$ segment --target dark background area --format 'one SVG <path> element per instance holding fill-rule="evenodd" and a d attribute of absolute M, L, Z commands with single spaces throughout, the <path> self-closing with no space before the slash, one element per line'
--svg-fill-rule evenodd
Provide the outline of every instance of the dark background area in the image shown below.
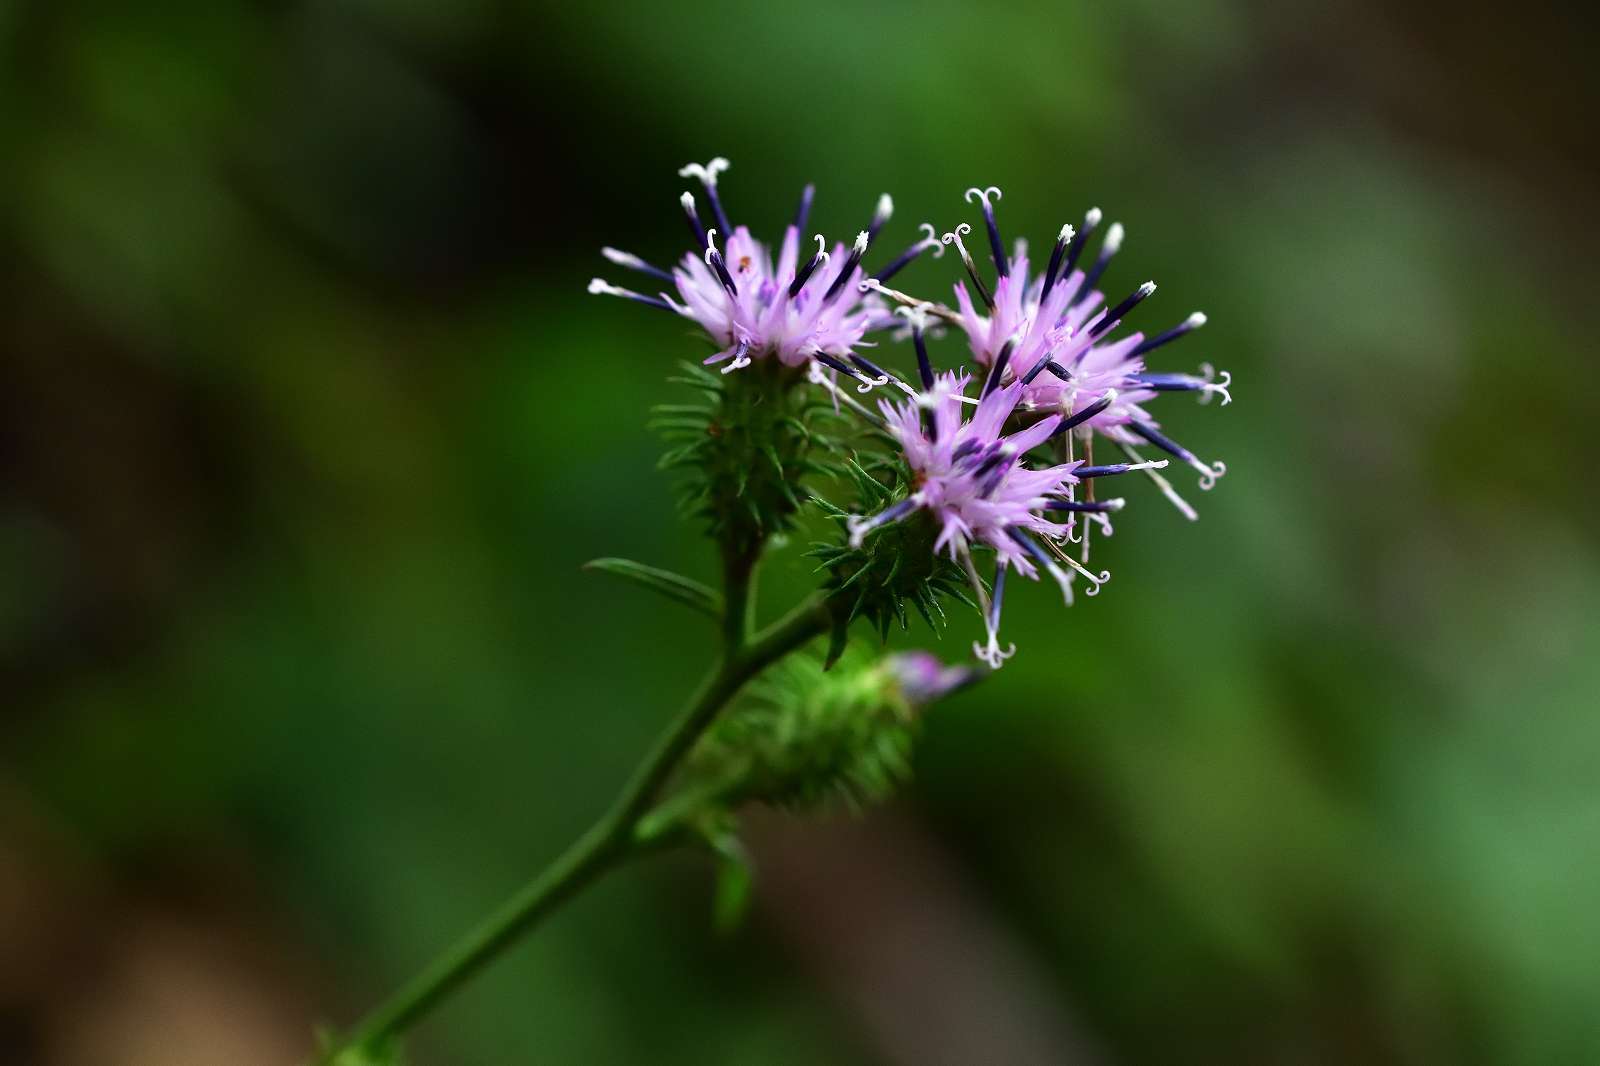
<path fill-rule="evenodd" d="M 1596 37 L 1579 5 L 1165 2 L 1058 4 L 555 5 L 401 0 L 139 4 L 11 2 L 0 17 L 0 1064 L 294 1063 L 318 1020 L 347 1021 L 495 903 L 598 814 L 711 654 L 697 621 L 576 567 L 613 553 L 709 577 L 710 552 L 674 514 L 645 414 L 696 341 L 666 315 L 583 293 L 608 243 L 662 262 L 682 251 L 678 166 L 724 154 L 729 211 L 772 239 L 805 180 L 819 182 L 815 227 L 848 237 L 886 189 L 899 205 L 884 248 L 976 216 L 961 190 L 996 183 L 1004 228 L 1041 246 L 1092 203 L 1129 227 L 1108 288 L 1157 279 L 1151 324 L 1206 310 L 1206 330 L 1160 353 L 1164 371 L 1211 361 L 1236 375 L 1231 407 L 1162 400 L 1163 423 L 1229 472 L 1190 526 L 1140 483 L 1100 558 L 1116 579 L 1068 612 L 1050 587 L 1013 589 L 1006 628 L 1021 650 L 1001 674 L 930 716 L 913 788 L 890 810 L 826 825 L 754 818 L 761 902 L 731 939 L 712 934 L 706 863 L 679 857 L 622 871 L 560 915 L 416 1034 L 418 1063 L 1570 1063 L 1600 1061 L 1600 498 L 1596 486 Z M 796 545 L 766 585 L 770 613 L 806 587 Z M 949 257 L 903 274 L 905 288 L 943 298 L 955 276 Z M 962 617 L 938 648 L 962 659 L 978 622 Z"/>

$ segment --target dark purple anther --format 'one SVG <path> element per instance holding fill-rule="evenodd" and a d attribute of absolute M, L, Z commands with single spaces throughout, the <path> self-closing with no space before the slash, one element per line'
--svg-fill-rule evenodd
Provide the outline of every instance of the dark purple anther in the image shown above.
<path fill-rule="evenodd" d="M 808 221 L 814 198 L 815 188 L 813 184 L 808 183 L 803 189 L 797 206 L 792 224 L 798 233 L 803 236 Z"/>
<path fill-rule="evenodd" d="M 1030 384 L 1041 373 L 1047 370 L 1062 381 L 1070 381 L 1072 374 L 1052 359 L 1042 359 L 1021 379 L 1024 385 Z"/>
<path fill-rule="evenodd" d="M 1001 379 L 1007 367 L 1016 343 L 1014 338 L 1005 342 L 991 367 L 980 395 L 980 399 L 987 396 L 999 387 Z"/>
<path fill-rule="evenodd" d="M 933 389 L 935 382 L 935 377 L 927 349 L 923 329 L 919 326 L 914 326 L 912 331 L 913 341 L 917 356 L 919 373 L 922 387 L 926 392 Z"/>
<path fill-rule="evenodd" d="M 866 231 L 862 231 L 858 236 L 850 252 L 836 277 L 824 295 L 824 303 L 831 303 L 843 289 L 846 282 L 859 264 L 868 247 L 869 237 Z"/>
<path fill-rule="evenodd" d="M 811 276 L 826 257 L 826 253 L 821 249 L 805 264 L 801 268 L 788 289 L 789 298 L 794 299 L 798 296 Z"/>
<path fill-rule="evenodd" d="M 995 299 L 977 272 L 975 263 L 960 239 L 964 232 L 970 232 L 970 226 L 962 222 L 953 235 L 947 235 L 947 240 L 954 240 L 956 244 L 968 275 L 985 307 L 992 311 L 995 307 Z"/>
<path fill-rule="evenodd" d="M 1126 381 L 1138 387 L 1155 391 L 1197 391 L 1205 388 L 1208 382 L 1201 378 L 1186 374 L 1139 373 L 1128 375 Z"/>
<path fill-rule="evenodd" d="M 1020 528 L 1013 526 L 1006 530 L 1009 536 L 1019 545 L 1038 563 L 1047 570 L 1053 570 L 1056 564 L 1034 538 L 1030 536 Z"/>
<path fill-rule="evenodd" d="M 878 282 L 886 282 L 925 251 L 940 246 L 940 242 L 931 225 L 924 222 L 921 226 L 926 235 L 920 240 L 907 247 L 899 256 L 888 265 L 872 275 Z"/>
<path fill-rule="evenodd" d="M 1050 292 L 1056 282 L 1066 248 L 1072 237 L 1073 231 L 1071 225 L 1064 225 L 1059 233 L 1050 258 L 1041 292 L 1040 301 L 1041 305 Z"/>
<path fill-rule="evenodd" d="M 853 352 L 849 352 L 849 360 L 855 364 L 857 368 L 867 375 L 876 379 L 893 380 L 893 376 L 869 360 Z"/>
<path fill-rule="evenodd" d="M 967 189 L 966 198 L 970 203 L 975 194 L 981 201 L 993 259 L 996 267 L 998 276 L 1003 278 L 1009 276 L 1009 263 L 1005 252 L 990 198 L 991 194 L 995 200 L 1000 199 L 1001 193 L 997 187 L 989 187 L 985 189 Z"/>
<path fill-rule="evenodd" d="M 1083 501 L 1051 500 L 1045 504 L 1045 509 L 1063 512 L 1086 513 L 1105 513 L 1119 511 L 1123 505 L 1122 500 L 1102 501 Z"/>
<path fill-rule="evenodd" d="M 1206 316 L 1200 312 L 1194 312 L 1182 323 L 1144 341 L 1132 350 L 1130 357 L 1139 356 L 1188 334 L 1206 323 Z"/>
<path fill-rule="evenodd" d="M 1091 419 L 1105 410 L 1113 403 L 1116 398 L 1115 390 L 1108 390 L 1105 394 L 1076 414 L 1064 419 L 1052 432 L 1048 440 L 1060 435 Z"/>
<path fill-rule="evenodd" d="M 1078 292 L 1073 296 L 1073 305 L 1079 304 L 1087 297 L 1107 268 L 1111 260 L 1120 248 L 1124 232 L 1120 223 L 1113 223 L 1109 228 L 1094 266 L 1090 270 Z"/>
<path fill-rule="evenodd" d="M 998 631 L 1007 568 L 1003 560 L 997 563 L 992 592 L 992 597 L 988 619 L 988 626 L 991 631 Z"/>
<path fill-rule="evenodd" d="M 825 352 L 819 352 L 812 353 L 812 357 L 825 366 L 852 378 L 859 376 L 856 370 Z"/>
<path fill-rule="evenodd" d="M 1083 224 L 1069 246 L 1064 265 L 1064 273 L 1069 274 L 1074 270 L 1088 238 L 1097 227 L 1102 219 L 1102 211 L 1097 207 L 1091 209 L 1086 213 Z"/>
<path fill-rule="evenodd" d="M 721 253 L 713 247 L 708 247 L 705 259 L 713 269 L 730 296 L 737 296 L 738 290 L 733 278 L 727 269 Z"/>
<path fill-rule="evenodd" d="M 1072 471 L 1073 476 L 1080 480 L 1092 479 L 1100 477 L 1125 474 L 1133 468 L 1132 464 L 1124 463 L 1096 466 L 1080 466 Z"/>
<path fill-rule="evenodd" d="M 1156 284 L 1147 281 L 1103 317 L 1090 331 L 1091 339 L 1098 338 L 1114 327 L 1136 306 L 1156 290 Z"/>
<path fill-rule="evenodd" d="M 696 208 L 693 194 L 686 192 L 681 195 L 680 201 L 686 216 L 691 233 L 694 239 L 694 246 L 703 249 L 707 243 L 707 232 L 701 221 Z"/>
<path fill-rule="evenodd" d="M 1128 423 L 1128 427 L 1151 444 L 1187 463 L 1194 464 L 1199 462 L 1192 453 L 1160 432 L 1151 424 L 1135 420 Z"/>

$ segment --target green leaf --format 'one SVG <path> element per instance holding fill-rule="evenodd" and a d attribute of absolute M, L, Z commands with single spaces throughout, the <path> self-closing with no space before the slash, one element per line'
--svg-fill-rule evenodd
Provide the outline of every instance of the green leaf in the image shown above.
<path fill-rule="evenodd" d="M 729 935 L 740 927 L 748 914 L 753 896 L 753 874 L 747 855 L 732 836 L 714 843 L 718 856 L 713 912 L 714 929 L 720 934 Z"/>
<path fill-rule="evenodd" d="M 584 564 L 582 569 L 610 574 L 650 589 L 719 620 L 722 614 L 722 598 L 716 591 L 701 583 L 672 572 L 623 558 L 599 558 Z"/>

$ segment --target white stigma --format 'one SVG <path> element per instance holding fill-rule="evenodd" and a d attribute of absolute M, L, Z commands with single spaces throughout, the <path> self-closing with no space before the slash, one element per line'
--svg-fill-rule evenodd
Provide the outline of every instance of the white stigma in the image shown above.
<path fill-rule="evenodd" d="M 603 256 L 610 261 L 619 265 L 633 269 L 642 269 L 644 265 L 643 261 L 637 256 L 612 247 L 603 247 L 601 251 Z"/>
<path fill-rule="evenodd" d="M 992 669 L 998 670 L 1005 660 L 1013 656 L 1016 652 L 1016 646 L 1014 642 L 1010 643 L 1005 650 L 1001 649 L 998 642 L 998 633 L 990 631 L 986 645 L 981 645 L 976 642 L 972 643 L 975 656 Z"/>
<path fill-rule="evenodd" d="M 877 203 L 874 218 L 880 225 L 890 219 L 893 213 L 894 207 L 892 197 L 887 193 L 883 193 Z"/>
<path fill-rule="evenodd" d="M 1201 390 L 1200 403 L 1204 404 L 1209 402 L 1213 394 L 1218 394 L 1222 396 L 1222 407 L 1231 403 L 1231 395 L 1230 391 L 1232 376 L 1229 371 L 1223 370 L 1219 374 L 1211 364 L 1203 363 L 1200 368 L 1202 377 L 1205 382 Z M 1219 376 L 1221 380 L 1213 383 L 1213 378 Z"/>
<path fill-rule="evenodd" d="M 1065 244 L 1071 241 L 1075 235 L 1074 227 L 1070 224 L 1064 224 L 1058 234 L 1058 243 Z"/>
<path fill-rule="evenodd" d="M 902 306 L 896 307 L 894 313 L 904 317 L 910 327 L 916 330 L 925 332 L 929 327 L 929 313 L 934 306 L 930 303 L 925 303 L 914 306 Z"/>
<path fill-rule="evenodd" d="M 599 277 L 595 277 L 589 282 L 587 290 L 589 294 L 618 295 L 623 295 L 625 291 Z"/>
<path fill-rule="evenodd" d="M 965 201 L 971 203 L 976 198 L 982 201 L 984 205 L 988 208 L 991 195 L 997 203 L 1002 197 L 1001 190 L 997 187 L 992 186 L 985 188 L 979 188 L 975 187 L 967 189 L 964 195 Z"/>
<path fill-rule="evenodd" d="M 1196 329 L 1202 327 L 1207 323 L 1208 319 L 1205 313 L 1197 311 L 1191 314 L 1186 320 L 1185 325 L 1191 329 Z"/>
<path fill-rule="evenodd" d="M 1064 552 L 1059 557 L 1090 582 L 1090 587 L 1086 591 L 1086 595 L 1093 596 L 1097 595 L 1101 586 L 1110 580 L 1111 576 L 1110 571 L 1102 570 L 1097 574 L 1087 569 L 1084 565 Z"/>
<path fill-rule="evenodd" d="M 1146 298 L 1153 294 L 1156 290 L 1158 285 L 1152 280 L 1144 283 L 1140 286 L 1138 291 L 1141 299 Z"/>
<path fill-rule="evenodd" d="M 686 212 L 693 212 L 695 208 L 695 199 L 691 192 L 685 191 L 680 197 L 680 202 Z"/>
<path fill-rule="evenodd" d="M 858 377 L 857 393 L 865 395 L 874 389 L 889 384 L 892 379 L 886 374 L 874 378 L 861 374 Z"/>
<path fill-rule="evenodd" d="M 1202 461 L 1196 458 L 1188 464 L 1201 475 L 1197 486 L 1203 491 L 1209 491 L 1214 488 L 1217 481 L 1227 473 L 1227 468 L 1224 462 L 1217 461 L 1208 465 Z"/>
<path fill-rule="evenodd" d="M 826 241 L 823 235 L 819 233 L 814 235 L 814 237 L 818 244 L 818 248 L 817 257 L 820 259 L 819 266 L 826 263 L 831 259 L 831 255 L 826 249 Z"/>
<path fill-rule="evenodd" d="M 855 240 L 853 247 L 856 252 L 860 254 L 864 254 L 868 247 L 870 239 L 867 231 L 864 230 L 859 232 Z"/>
<path fill-rule="evenodd" d="M 703 258 L 707 265 L 710 265 L 712 256 L 719 254 L 715 245 L 715 238 L 717 231 L 715 228 L 707 229 L 707 246 Z"/>
<path fill-rule="evenodd" d="M 1073 606 L 1074 598 L 1072 587 L 1072 578 L 1053 561 L 1047 561 L 1045 565 L 1048 573 L 1056 581 L 1062 592 L 1065 606 L 1069 607 Z"/>
<path fill-rule="evenodd" d="M 717 182 L 717 174 L 730 168 L 730 162 L 724 157 L 715 157 L 704 165 L 697 163 L 687 164 L 678 171 L 679 176 L 688 177 L 697 177 L 708 186 L 715 186 Z"/>
<path fill-rule="evenodd" d="M 1192 506 L 1178 494 L 1167 479 L 1154 470 L 1167 465 L 1166 459 L 1156 462 L 1138 463 L 1131 465 L 1130 469 L 1145 469 L 1147 475 L 1165 497 L 1190 521 L 1198 521 L 1198 515 Z M 1137 453 L 1123 445 L 1124 452 L 1131 458 L 1137 458 Z"/>
<path fill-rule="evenodd" d="M 972 227 L 967 223 L 963 222 L 958 224 L 953 231 L 945 234 L 941 239 L 943 244 L 947 245 L 954 244 L 965 263 L 971 263 L 971 257 L 964 245 L 962 238 L 971 233 Z"/>
<path fill-rule="evenodd" d="M 1102 254 L 1114 254 L 1119 250 L 1125 235 L 1125 231 L 1122 223 L 1113 223 L 1108 229 L 1102 249 Z"/>
<path fill-rule="evenodd" d="M 1092 228 L 1098 225 L 1104 215 L 1099 207 L 1093 207 L 1086 213 L 1084 223 L 1086 228 Z"/>
<path fill-rule="evenodd" d="M 934 258 L 940 258 L 944 253 L 944 247 L 937 234 L 936 228 L 930 223 L 919 223 L 919 228 L 924 231 L 924 236 L 918 247 L 932 251 Z"/>
<path fill-rule="evenodd" d="M 748 366 L 752 364 L 752 360 L 749 356 L 747 350 L 740 354 L 731 362 L 726 366 L 721 369 L 721 373 L 725 375 Z"/>

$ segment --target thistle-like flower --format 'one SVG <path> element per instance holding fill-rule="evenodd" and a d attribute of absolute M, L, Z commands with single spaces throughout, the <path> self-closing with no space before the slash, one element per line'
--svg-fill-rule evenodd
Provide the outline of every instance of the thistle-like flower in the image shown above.
<path fill-rule="evenodd" d="M 1150 443 L 1200 472 L 1199 488 L 1209 490 L 1227 469 L 1221 462 L 1207 463 L 1165 435 L 1144 406 L 1163 391 L 1195 391 L 1204 403 L 1216 394 L 1229 404 L 1231 376 L 1203 364 L 1199 375 L 1146 372 L 1144 355 L 1205 325 L 1206 316 L 1196 312 L 1174 327 L 1147 339 L 1141 332 L 1112 337 L 1130 313 L 1156 290 L 1154 282 L 1145 282 L 1112 307 L 1096 286 L 1123 242 L 1123 226 L 1110 224 L 1093 264 L 1085 270 L 1077 267 L 1086 243 L 1103 218 L 1098 207 L 1087 212 L 1080 227 L 1062 226 L 1044 273 L 1030 274 L 1025 242 L 1018 241 L 1011 256 L 1006 254 L 993 209 L 1001 194 L 999 188 L 968 189 L 967 200 L 981 203 L 997 280 L 991 293 L 964 242 L 972 227 L 964 222 L 941 239 L 957 248 L 977 298 L 976 303 L 966 283 L 955 284 L 957 313 L 949 316 L 964 332 L 976 361 L 999 374 L 1002 385 L 1022 384 L 1019 412 L 1056 414 L 1068 421 L 1088 447 L 1096 433 L 1116 444 L 1134 462 L 1141 461 L 1135 447 Z M 1149 474 L 1164 494 L 1191 520 L 1197 514 L 1153 469 Z"/>
<path fill-rule="evenodd" d="M 938 529 L 933 551 L 945 551 L 967 571 L 985 619 L 988 641 L 973 646 L 978 657 L 995 669 L 1016 650 L 1014 644 L 1002 649 L 998 635 L 1005 576 L 1009 568 L 1037 581 L 1041 568 L 1056 580 L 1070 605 L 1073 572 L 1087 578 L 1092 596 L 1111 575 L 1092 572 L 1068 555 L 1061 545 L 1072 536 L 1075 516 L 1082 513 L 1102 520 L 1122 502 L 1092 503 L 1075 500 L 1073 487 L 1086 478 L 1126 472 L 1133 464 L 1087 469 L 1080 460 L 1038 467 L 1027 466 L 1028 453 L 1064 431 L 1069 421 L 1052 414 L 1008 435 L 1003 430 L 1025 390 L 1020 381 L 1001 388 L 998 372 L 991 370 L 975 408 L 966 393 L 971 378 L 950 373 L 935 375 L 925 357 L 921 328 L 915 328 L 924 389 L 916 398 L 900 404 L 879 401 L 886 430 L 899 445 L 914 487 L 907 497 L 873 516 L 851 516 L 846 525 L 853 549 L 874 530 L 926 511 Z M 971 550 L 979 545 L 994 550 L 997 561 L 991 595 L 977 576 Z M 1063 513 L 1064 523 L 1045 516 Z"/>
<path fill-rule="evenodd" d="M 861 261 L 894 209 L 889 195 L 881 196 L 869 224 L 848 247 L 815 234 L 816 252 L 802 258 L 802 243 L 815 189 L 809 184 L 803 191 L 793 222 L 786 229 L 775 261 L 770 248 L 755 240 L 746 226 L 731 224 L 720 197 L 718 177 L 730 164 L 720 156 L 703 165 L 690 163 L 678 173 L 700 180 L 714 225 L 708 227 L 702 220 L 695 196 L 686 190 L 680 200 L 695 246 L 668 272 L 634 255 L 611 248 L 602 249 L 607 260 L 670 284 L 677 298 L 664 291 L 651 295 L 623 288 L 596 277 L 589 285 L 589 292 L 619 296 L 667 310 L 699 323 L 719 349 L 705 363 L 722 365 L 723 374 L 741 369 L 760 359 L 773 358 L 790 367 L 815 362 L 871 385 L 884 384 L 888 377 L 856 351 L 869 331 L 894 324 L 878 297 L 863 293 L 861 283 L 869 276 Z M 883 281 L 927 250 L 943 251 L 931 225 L 924 224 L 925 235 L 873 277 Z"/>

